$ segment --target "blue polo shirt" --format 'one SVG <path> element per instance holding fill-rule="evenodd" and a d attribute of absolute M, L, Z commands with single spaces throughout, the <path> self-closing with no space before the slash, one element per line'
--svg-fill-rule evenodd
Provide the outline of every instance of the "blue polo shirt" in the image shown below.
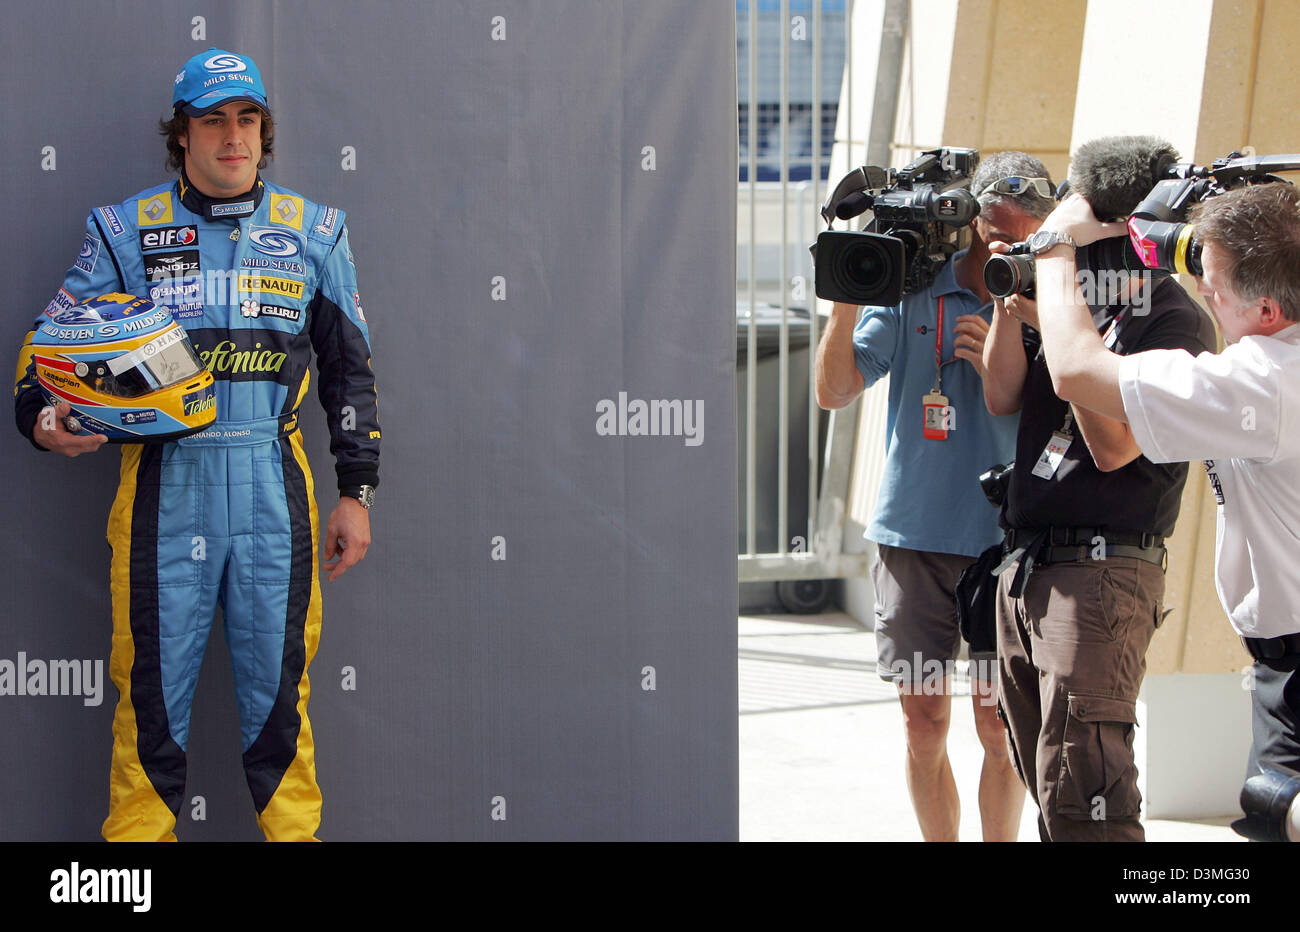
<path fill-rule="evenodd" d="M 986 501 L 977 477 L 992 465 L 1014 460 L 1019 415 L 995 417 L 986 410 L 981 377 L 969 362 L 959 358 L 942 366 L 942 393 L 948 397 L 954 425 L 943 442 L 923 437 L 923 397 L 934 385 L 938 297 L 944 297 L 942 360 L 953 360 L 953 331 L 958 316 L 977 313 L 989 321 L 994 308 L 991 303 L 981 308 L 975 295 L 957 285 L 954 263 L 964 252 L 949 260 L 926 291 L 905 296 L 899 307 L 867 307 L 853 334 L 856 364 L 869 387 L 886 374 L 891 374 L 886 435 L 886 462 L 873 518 L 864 535 L 877 543 L 923 551 L 975 556 L 1002 538 L 996 509 Z"/>

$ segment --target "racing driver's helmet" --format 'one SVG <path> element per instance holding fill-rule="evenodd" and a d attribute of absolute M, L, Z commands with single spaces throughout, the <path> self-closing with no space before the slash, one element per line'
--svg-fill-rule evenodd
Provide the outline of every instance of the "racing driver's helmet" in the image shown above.
<path fill-rule="evenodd" d="M 111 293 L 48 314 L 32 339 L 37 380 L 50 405 L 65 400 L 72 408 L 64 423 L 71 432 L 82 435 L 105 434 L 111 442 L 158 442 L 189 435 L 212 425 L 217 415 L 213 375 L 203 366 L 182 326 L 174 320 L 169 309 L 147 299 L 119 293 Z"/>

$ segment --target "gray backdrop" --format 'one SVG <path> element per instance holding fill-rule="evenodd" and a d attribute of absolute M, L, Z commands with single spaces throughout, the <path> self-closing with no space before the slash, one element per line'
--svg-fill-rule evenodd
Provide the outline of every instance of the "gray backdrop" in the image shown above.
<path fill-rule="evenodd" d="M 164 145 L 156 133 L 179 64 L 211 45 L 246 52 L 259 63 L 277 119 L 277 156 L 266 177 L 347 211 L 379 381 L 384 445 L 373 545 L 365 562 L 326 588 L 322 643 L 310 674 L 326 839 L 735 839 L 737 830 L 734 303 L 736 153 L 734 4 L 729 0 L 512 0 L 363 4 L 333 0 L 174 4 L 151 1 L 8 2 L 0 40 L 5 126 L 0 138 L 8 286 L 3 312 L 11 356 L 77 253 L 87 211 L 163 180 Z M 114 688 L 107 680 L 110 622 L 105 525 L 117 474 L 116 449 L 72 460 L 37 453 L 10 426 L 0 431 L 7 494 L 0 498 L 5 605 L 0 620 L 0 659 L 103 659 L 102 704 L 71 696 L 0 696 L 0 839 L 94 840 L 105 813 Z M 260 839 L 239 763 L 239 737 L 225 644 L 215 628 L 196 695 L 181 840 Z M 627 397 L 700 401 L 703 438 L 598 435 L 597 403 Z M 304 421 L 323 520 L 336 499 L 324 421 L 313 393 Z M 191 819 L 194 797 L 203 796 L 206 819 Z M 505 819 L 493 819 L 494 797 L 505 798 Z M 355 668 L 355 690 L 344 689 L 344 667 Z"/>

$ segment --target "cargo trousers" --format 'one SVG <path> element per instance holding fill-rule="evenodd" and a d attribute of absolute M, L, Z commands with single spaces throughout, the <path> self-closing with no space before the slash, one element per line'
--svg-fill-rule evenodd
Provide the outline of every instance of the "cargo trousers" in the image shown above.
<path fill-rule="evenodd" d="M 1031 797 L 1039 807 L 1039 833 L 1043 841 L 1142 841 L 1146 839 L 1139 818 L 1141 801 L 1133 753 L 1136 701 L 1146 667 L 1145 653 L 1162 616 L 1164 573 L 1162 567 L 1130 556 L 1035 565 L 1019 598 L 1010 594 L 1018 565 L 1000 575 L 997 602 L 999 675 L 999 713 L 1006 725 L 1011 758 Z"/>

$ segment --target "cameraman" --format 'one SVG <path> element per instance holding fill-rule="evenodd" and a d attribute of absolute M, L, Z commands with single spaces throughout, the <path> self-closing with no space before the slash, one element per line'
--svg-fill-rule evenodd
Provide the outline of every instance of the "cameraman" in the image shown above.
<path fill-rule="evenodd" d="M 1143 678 L 1148 644 L 1162 618 L 1164 540 L 1173 530 L 1186 477 L 1186 464 L 1159 466 L 1144 457 L 1126 423 L 1061 399 L 1054 390 L 1055 369 L 1041 353 L 1027 363 L 1020 349 L 1023 325 L 1039 326 L 1035 302 L 1016 295 L 997 308 L 985 347 L 985 396 L 994 414 L 1021 413 L 1014 468 L 1002 514 L 1008 556 L 998 586 L 998 642 L 1000 702 L 1014 759 L 1040 811 L 1039 832 L 1044 841 L 1144 840 L 1132 746 L 1136 699 Z M 1135 276 L 1111 292 L 1124 243 L 1096 242 L 1078 262 L 1089 299 L 1078 309 L 1081 325 L 1120 355 L 1158 348 L 1195 354 L 1213 347 L 1213 327 L 1192 299 L 1172 278 Z M 1135 144 L 1152 141 L 1115 136 L 1081 145 L 1072 160 L 1071 186 L 1114 202 L 1115 164 L 1132 158 Z M 1044 255 L 1060 252 L 1059 207 L 1029 242 L 1041 275 Z M 1151 185 L 1146 182 L 1128 203 L 1111 209 L 1127 214 Z M 1092 216 L 1088 201 L 1075 194 L 1070 201 Z M 1047 300 L 1049 282 L 1037 283 L 1039 300 Z"/>
<path fill-rule="evenodd" d="M 1267 767 L 1300 768 L 1300 580 L 1292 564 L 1295 544 L 1300 535 L 1300 420 L 1295 411 L 1300 392 L 1300 210 L 1300 195 L 1291 184 L 1271 183 L 1236 189 L 1204 201 L 1191 215 L 1195 236 L 1203 245 L 1198 286 L 1228 345 L 1221 354 L 1144 353 L 1122 359 L 1107 350 L 1088 324 L 1086 309 L 1067 285 L 1074 277 L 1074 250 L 1062 245 L 1038 257 L 1039 292 L 1058 296 L 1042 313 L 1044 345 L 1060 395 L 1130 425 L 1140 449 L 1157 462 L 1203 459 L 1217 499 L 1216 587 L 1229 619 L 1253 658 L 1253 740 L 1247 776 L 1259 774 Z M 1045 224 L 1080 245 L 1113 233 L 1114 226 L 1099 223 L 1081 202 L 1066 200 Z"/>
<path fill-rule="evenodd" d="M 960 802 L 945 746 L 951 711 L 950 671 L 961 644 L 953 590 L 962 571 L 999 537 L 993 514 L 975 477 L 991 464 L 1011 459 L 1016 428 L 1015 418 L 992 417 L 983 404 L 983 351 L 991 308 L 982 275 L 991 241 L 1018 242 L 1036 229 L 1052 208 L 1050 179 L 1042 162 L 1021 152 L 1002 152 L 980 162 L 970 185 L 981 205 L 968 251 L 956 253 L 926 290 L 905 296 L 899 307 L 870 307 L 854 330 L 858 307 L 836 302 L 819 346 L 816 364 L 817 400 L 824 409 L 844 408 L 868 386 L 890 372 L 886 441 L 887 457 L 875 513 L 865 535 L 879 545 L 875 568 L 877 672 L 899 689 L 907 742 L 906 776 L 915 811 L 925 840 L 957 840 Z M 1016 840 L 1024 794 L 1008 758 L 1005 739 L 992 702 L 994 654 L 972 655 L 972 690 L 976 726 L 985 754 L 978 793 L 984 840 Z M 946 440 L 930 439 L 923 434 L 923 398 L 936 389 L 947 397 Z"/>

